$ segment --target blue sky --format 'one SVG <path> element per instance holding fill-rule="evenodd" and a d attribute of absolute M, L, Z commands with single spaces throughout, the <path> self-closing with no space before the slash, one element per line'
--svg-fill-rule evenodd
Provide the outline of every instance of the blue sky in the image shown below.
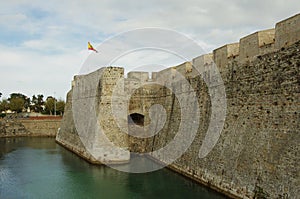
<path fill-rule="evenodd" d="M 151 0 L 147 1 L 133 0 L 124 1 L 116 0 L 67 0 L 63 1 L 55 0 L 48 1 L 36 0 L 11 0 L 0 2 L 0 68 L 1 72 L 0 83 L 0 92 L 6 97 L 13 92 L 21 92 L 30 97 L 34 94 L 54 95 L 58 98 L 65 99 L 66 94 L 70 88 L 73 76 L 79 73 L 81 66 L 85 60 L 92 52 L 87 52 L 87 42 L 91 41 L 95 48 L 108 38 L 122 32 L 138 28 L 151 27 L 165 28 L 177 31 L 188 36 L 197 42 L 204 50 L 208 52 L 227 43 L 238 42 L 239 38 L 259 30 L 273 28 L 277 22 L 296 14 L 300 11 L 300 3 L 295 0 L 272 0 L 260 1 L 230 0 L 226 1 L 218 0 L 205 1 L 201 0 Z M 126 68 L 126 61 L 118 63 Z"/>

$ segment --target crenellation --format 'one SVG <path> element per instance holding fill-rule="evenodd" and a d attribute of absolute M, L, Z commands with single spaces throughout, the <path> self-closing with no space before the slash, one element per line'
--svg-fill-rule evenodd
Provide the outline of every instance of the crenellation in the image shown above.
<path fill-rule="evenodd" d="M 176 78 L 176 72 L 177 74 L 176 67 L 172 66 L 174 67 L 167 68 L 156 73 L 156 81 L 160 82 L 162 84 L 170 85 L 171 82 L 175 80 L 173 79 Z"/>
<path fill-rule="evenodd" d="M 266 29 L 268 30 L 259 31 L 257 32 L 258 36 L 258 46 L 261 47 L 269 44 L 273 44 L 275 41 L 275 29 Z"/>
<path fill-rule="evenodd" d="M 239 52 L 239 61 L 242 62 L 255 59 L 257 57 L 256 56 L 268 53 L 273 51 L 274 44 L 275 38 L 275 29 L 267 29 L 269 30 L 259 31 L 254 33 L 246 36 L 240 39 Z"/>
<path fill-rule="evenodd" d="M 176 70 L 179 74 L 176 75 L 182 74 L 181 75 L 184 77 L 189 76 L 192 72 L 192 63 L 190 62 L 185 62 L 181 64 L 176 66 L 176 68 L 175 66 Z"/>
<path fill-rule="evenodd" d="M 151 77 L 151 81 L 153 81 L 157 79 L 158 72 L 152 72 Z"/>
<path fill-rule="evenodd" d="M 149 74 L 148 72 L 132 71 L 131 73 L 130 71 L 127 75 L 127 78 L 130 79 L 134 79 L 138 81 L 144 82 L 148 80 L 149 78 Z"/>
<path fill-rule="evenodd" d="M 300 37 L 300 14 L 296 14 L 296 15 L 284 20 L 277 23 L 275 29 L 276 29 L 275 36 L 275 49 L 279 49 L 287 47 L 296 42 L 299 41 Z"/>
<path fill-rule="evenodd" d="M 195 73 L 195 77 L 196 76 L 199 74 L 201 74 L 203 79 L 204 79 L 208 81 L 210 80 L 210 70 L 212 66 L 213 62 L 213 54 L 211 53 L 207 54 L 205 54 L 197 57 L 192 60 L 193 66 L 195 68 L 193 72 Z"/>
<path fill-rule="evenodd" d="M 176 135 L 182 123 L 188 123 L 183 132 L 190 132 L 192 125 L 188 118 L 194 118 L 196 103 L 191 100 L 192 95 L 196 95 L 201 115 L 196 137 L 190 147 L 184 154 L 168 167 L 189 177 L 218 190 L 230 196 L 238 198 L 257 198 L 258 190 L 267 194 L 272 198 L 279 198 L 283 195 L 293 198 L 300 196 L 299 183 L 299 143 L 300 115 L 299 108 L 300 100 L 299 68 L 300 62 L 300 27 L 299 22 L 299 14 L 276 24 L 276 28 L 256 32 L 241 38 L 239 43 L 228 44 L 216 49 L 212 53 L 199 56 L 188 62 L 153 73 L 151 80 L 147 72 L 130 72 L 125 79 L 123 68 L 113 67 L 103 68 L 90 74 L 74 77 L 74 83 L 71 90 L 68 94 L 66 109 L 60 132 L 56 139 L 67 147 L 74 145 L 73 150 L 78 151 L 93 162 L 98 163 L 84 148 L 78 137 L 74 122 L 74 116 L 72 108 L 77 100 L 93 97 L 98 100 L 98 123 L 107 131 L 107 135 L 114 143 L 133 152 L 143 153 L 158 150 L 172 141 Z M 217 95 L 217 86 L 222 83 L 217 77 L 218 73 L 219 68 L 226 93 L 226 120 L 220 136 L 212 151 L 204 158 L 199 158 L 199 149 L 205 137 L 211 118 L 219 114 L 211 112 L 213 108 L 218 108 L 225 104 L 216 104 L 212 108 L 211 95 Z M 161 105 L 166 111 L 166 121 L 160 131 L 151 138 L 139 138 L 123 133 L 121 127 L 135 134 L 147 135 L 149 129 L 148 124 L 162 119 L 162 115 L 156 115 L 156 120 L 151 121 L 149 110 L 154 105 Z M 111 110 L 114 102 L 118 105 L 122 118 L 121 125 L 117 122 Z M 133 125 L 129 121 L 131 114 L 136 114 L 143 119 L 139 122 L 140 128 Z M 88 124 L 92 118 L 87 118 L 90 103 L 81 111 L 87 111 L 84 120 Z M 95 133 L 93 128 L 86 136 L 93 138 Z M 163 157 L 155 156 L 162 162 L 166 161 L 168 156 Z M 80 91 L 76 99 L 72 92 L 77 89 Z M 96 139 L 100 148 L 102 143 L 101 136 Z M 118 157 L 123 160 L 129 160 L 129 155 Z M 207 82 L 216 86 L 208 88 Z M 172 148 L 170 153 L 174 152 L 179 149 Z M 117 86 L 117 93 L 113 92 Z M 187 113 L 183 118 L 183 113 Z"/>
<path fill-rule="evenodd" d="M 225 70 L 228 64 L 229 58 L 233 58 L 239 55 L 239 43 L 234 43 L 230 44 L 227 44 L 221 47 L 214 50 L 213 51 L 213 60 L 216 65 L 220 71 Z"/>
<path fill-rule="evenodd" d="M 204 67 L 204 71 L 207 71 L 208 69 L 208 67 L 211 63 L 212 65 L 213 59 L 213 54 L 212 53 L 206 54 L 205 54 L 197 57 L 193 59 L 193 63 L 194 67 L 200 67 L 196 70 L 203 71 L 203 67 Z"/>

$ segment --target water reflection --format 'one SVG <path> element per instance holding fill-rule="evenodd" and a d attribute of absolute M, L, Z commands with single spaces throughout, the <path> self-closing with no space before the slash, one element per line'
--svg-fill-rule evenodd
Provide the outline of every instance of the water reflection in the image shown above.
<path fill-rule="evenodd" d="M 224 198 L 223 196 L 197 184 L 171 171 L 164 169 L 149 173 L 135 174 L 126 173 L 115 170 L 105 166 L 95 166 L 88 163 L 55 143 L 53 138 L 27 138 L 8 138 L 0 139 L 0 198 L 98 198 Z"/>

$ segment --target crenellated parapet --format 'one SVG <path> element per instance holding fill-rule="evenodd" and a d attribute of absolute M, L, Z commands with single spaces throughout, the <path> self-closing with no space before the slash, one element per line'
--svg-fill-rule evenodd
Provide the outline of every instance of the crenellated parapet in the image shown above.
<path fill-rule="evenodd" d="M 258 57 L 265 54 L 279 50 L 282 48 L 287 47 L 300 40 L 300 14 L 296 15 L 277 23 L 275 28 L 255 32 L 249 35 L 242 37 L 239 42 L 224 45 L 212 51 L 212 53 L 205 54 L 195 58 L 190 62 L 186 62 L 176 66 L 173 66 L 157 72 L 152 72 L 151 77 L 148 72 L 136 71 L 129 72 L 125 80 L 125 88 L 133 88 L 144 82 L 150 82 L 157 79 L 176 79 L 180 73 L 185 77 L 194 77 L 200 73 L 210 70 L 210 66 L 214 63 L 218 68 L 221 73 L 227 70 L 228 64 L 233 61 L 240 63 L 243 63 L 254 60 Z"/>
<path fill-rule="evenodd" d="M 134 72 L 130 72 L 127 74 L 127 78 L 130 79 L 132 79 L 142 81 L 147 81 L 149 78 L 149 74 L 150 73 L 146 72 L 132 71 Z"/>
<path fill-rule="evenodd" d="M 213 51 L 213 59 L 214 63 L 218 66 L 219 70 L 224 70 L 226 67 L 229 61 L 229 59 L 233 58 L 234 60 L 239 54 L 239 43 L 234 43 L 230 44 L 227 44 L 214 50 Z"/>
<path fill-rule="evenodd" d="M 149 80 L 149 74 L 148 72 L 132 71 L 127 74 L 127 78 L 125 78 L 125 89 L 124 87 L 126 93 L 132 92 L 136 89 L 140 87 L 143 83 Z"/>
<path fill-rule="evenodd" d="M 197 57 L 192 60 L 192 65 L 189 65 L 188 62 L 157 72 L 153 75 L 156 77 L 170 75 L 171 77 L 175 77 L 176 71 L 185 76 L 193 76 L 198 73 L 203 71 L 207 71 L 212 67 L 208 67 L 214 62 L 221 73 L 226 73 L 227 71 L 228 64 L 234 61 L 241 63 L 243 63 L 254 60 L 258 57 L 265 54 L 276 51 L 289 46 L 295 43 L 300 40 L 300 13 L 285 20 L 281 21 L 276 24 L 275 28 L 259 31 L 246 36 L 242 37 L 238 43 L 227 44 L 216 49 L 212 53 L 201 55 Z"/>
<path fill-rule="evenodd" d="M 240 62 L 244 62 L 255 58 L 259 55 L 261 55 L 274 51 L 275 33 L 275 29 L 269 29 L 267 30 L 259 31 L 244 37 L 240 39 L 239 46 L 239 54 L 238 58 Z"/>
<path fill-rule="evenodd" d="M 275 49 L 279 49 L 290 46 L 292 44 L 300 40 L 300 14 L 298 14 L 296 15 L 284 20 L 277 23 L 275 29 Z"/>
<path fill-rule="evenodd" d="M 240 39 L 238 43 L 227 44 L 216 49 L 210 53 L 199 56 L 190 61 L 153 73 L 134 71 L 129 73 L 124 78 L 124 69 L 120 67 L 105 67 L 86 75 L 75 76 L 71 90 L 68 94 L 65 112 L 56 140 L 66 147 L 92 162 L 99 164 L 108 162 L 114 164 L 122 163 L 130 161 L 130 152 L 137 152 L 141 154 L 148 152 L 152 155 L 158 150 L 172 142 L 181 129 L 184 133 L 179 142 L 184 143 L 192 130 L 197 130 L 195 138 L 189 148 L 174 162 L 167 167 L 235 198 L 297 198 L 300 194 L 299 185 L 299 150 L 300 134 L 299 130 L 300 116 L 299 108 L 300 90 L 299 68 L 300 62 L 300 13 L 276 24 L 275 28 L 255 32 Z M 206 135 L 211 135 L 208 130 L 212 120 L 224 112 L 226 107 L 226 117 L 216 144 L 205 157 L 199 155 L 199 150 L 205 142 Z M 167 155 L 152 156 L 162 162 L 168 160 L 168 154 L 176 153 L 179 148 L 171 147 Z M 223 86 L 227 101 L 213 100 L 215 96 L 219 96 Z M 114 151 L 108 140 L 126 151 Z M 213 123 L 211 132 L 215 132 L 219 125 Z M 79 130 L 84 130 L 80 136 Z M 196 117 L 199 112 L 201 117 Z M 194 125 L 199 122 L 195 129 Z"/>

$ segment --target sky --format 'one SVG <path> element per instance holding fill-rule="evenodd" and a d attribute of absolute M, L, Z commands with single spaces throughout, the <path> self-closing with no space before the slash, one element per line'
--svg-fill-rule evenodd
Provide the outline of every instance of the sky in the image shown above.
<path fill-rule="evenodd" d="M 274 28 L 276 23 L 300 12 L 300 5 L 298 0 L 254 0 L 250 1 L 240 0 L 151 0 L 144 1 L 140 0 L 51 0 L 47 1 L 37 0 L 11 0 L 0 2 L 0 92 L 4 94 L 1 99 L 9 97 L 9 93 L 20 92 L 30 97 L 35 94 L 42 94 L 46 97 L 51 95 L 64 100 L 69 89 L 74 75 L 81 74 L 82 68 L 89 58 L 95 56 L 94 52 L 87 50 L 87 42 L 90 41 L 96 49 L 101 49 L 97 56 L 101 56 L 102 60 L 110 49 L 104 48 L 108 41 L 112 41 L 115 47 L 128 46 L 133 50 L 135 44 L 147 40 L 145 35 L 134 38 L 124 37 L 118 40 L 113 40 L 119 35 L 134 30 L 153 27 L 175 32 L 184 35 L 198 44 L 203 50 L 199 55 L 210 52 L 214 49 L 229 43 L 238 42 L 240 38 L 259 30 Z M 156 65 L 180 64 L 180 60 L 163 51 L 155 51 L 151 49 L 121 57 L 115 63 L 119 66 L 124 67 L 126 72 L 144 67 L 133 67 L 135 61 L 139 60 L 136 66 L 141 66 L 141 60 L 145 62 L 144 68 L 148 67 L 149 71 L 158 69 L 160 67 L 150 67 Z M 96 63 L 97 67 L 101 68 L 103 63 Z M 162 59 L 170 61 L 160 63 Z"/>

